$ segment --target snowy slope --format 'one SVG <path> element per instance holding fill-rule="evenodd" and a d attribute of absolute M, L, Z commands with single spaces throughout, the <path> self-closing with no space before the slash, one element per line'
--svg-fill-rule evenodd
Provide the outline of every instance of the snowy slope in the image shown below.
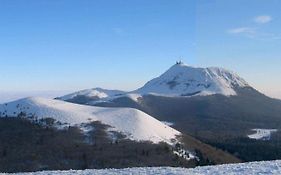
<path fill-rule="evenodd" d="M 173 129 L 152 117 L 140 111 L 135 109 L 123 108 L 106 108 L 87 106 L 74 104 L 58 100 L 54 100 L 41 98 L 27 98 L 1 105 L 0 106 L 0 111 L 3 116 L 17 116 L 21 112 L 23 112 L 30 116 L 33 114 L 39 118 L 53 118 L 58 121 L 62 123 L 68 123 L 71 125 L 75 125 L 89 122 L 89 118 L 92 121 L 100 121 L 105 124 L 112 126 L 112 130 L 121 132 L 127 136 L 131 139 L 136 140 L 144 140 L 151 141 L 155 143 L 162 141 L 166 142 L 171 143 L 171 139 L 175 139 L 174 138 L 181 133 Z"/>
<path fill-rule="evenodd" d="M 233 164 L 214 166 L 199 167 L 192 169 L 181 168 L 163 167 L 148 167 L 138 168 L 116 169 L 111 169 L 91 170 L 75 171 L 77 170 L 63 171 L 51 171 L 31 173 L 18 173 L 15 175 L 51 175 L 49 174 L 56 175 L 101 175 L 105 174 L 110 175 L 120 175 L 118 174 L 127 175 L 133 175 L 131 174 L 138 175 L 142 174 L 149 175 L 280 175 L 281 171 L 281 162 L 279 159 L 278 161 L 258 162 L 247 163 L 239 164 Z M 4 175 L 6 174 L 1 174 Z"/>
<path fill-rule="evenodd" d="M 118 95 L 126 93 L 124 91 L 116 90 L 110 90 L 99 88 L 95 88 L 91 89 L 88 89 L 72 93 L 58 98 L 62 100 L 67 100 L 72 99 L 78 96 L 85 96 L 91 98 L 98 98 L 100 99 L 109 97 Z"/>
<path fill-rule="evenodd" d="M 135 93 L 144 94 L 154 94 L 172 96 L 182 96 L 199 95 L 203 95 L 220 94 L 228 96 L 232 95 L 236 95 L 234 88 L 237 87 L 242 87 L 249 86 L 247 82 L 234 73 L 225 69 L 212 67 L 213 68 L 197 68 L 186 65 L 182 63 L 178 63 L 170 68 L 170 69 L 163 74 L 161 76 L 150 81 L 141 88 L 135 91 Z"/>

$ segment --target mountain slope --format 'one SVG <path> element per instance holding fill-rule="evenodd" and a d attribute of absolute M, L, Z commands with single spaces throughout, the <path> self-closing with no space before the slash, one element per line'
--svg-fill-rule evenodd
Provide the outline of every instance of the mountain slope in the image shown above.
<path fill-rule="evenodd" d="M 22 115 L 23 113 L 27 116 L 35 116 L 39 118 L 52 118 L 63 123 L 67 123 L 73 125 L 84 123 L 91 121 L 99 121 L 104 124 L 112 126 L 112 130 L 116 131 L 121 132 L 131 139 L 138 140 L 142 140 L 151 141 L 155 143 L 163 141 L 170 143 L 174 139 L 181 133 L 165 125 L 159 121 L 148 115 L 140 111 L 135 109 L 123 108 L 105 108 L 86 106 L 69 103 L 57 100 L 53 100 L 41 98 L 26 98 L 6 104 L 0 105 L 0 112 L 2 116 L 15 116 Z"/>

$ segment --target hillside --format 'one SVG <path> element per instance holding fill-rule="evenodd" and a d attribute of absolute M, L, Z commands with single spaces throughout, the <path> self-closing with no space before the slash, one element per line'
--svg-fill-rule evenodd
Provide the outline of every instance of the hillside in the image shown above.
<path fill-rule="evenodd" d="M 111 131 L 121 132 L 129 138 L 135 140 L 146 141 L 150 141 L 156 143 L 163 141 L 165 142 L 172 143 L 172 140 L 175 140 L 176 136 L 181 134 L 178 131 L 165 125 L 161 122 L 146 114 L 140 111 L 135 109 L 123 108 L 105 108 L 86 106 L 55 100 L 40 98 L 27 98 L 5 104 L 0 106 L 0 110 L 1 116 L 11 116 L 18 117 L 16 116 L 27 117 L 36 117 L 37 119 L 50 118 L 63 124 L 74 126 L 75 125 L 79 125 L 83 123 L 87 123 L 90 121 L 99 121 L 104 124 L 111 126 Z"/>
<path fill-rule="evenodd" d="M 110 168 L 120 168 L 146 166 L 174 166 L 193 167 L 197 165 L 197 161 L 184 159 L 174 153 L 177 149 L 165 143 L 154 144 L 151 142 L 129 140 L 119 133 L 114 133 L 114 139 L 108 135 L 107 130 L 110 127 L 99 122 L 91 122 L 83 126 L 89 130 L 86 132 L 79 127 L 73 126 L 62 129 L 58 129 L 49 122 L 47 125 L 43 125 L 43 121 L 36 122 L 32 122 L 23 118 L 15 117 L 0 118 L 0 172 L 25 172 L 45 170 L 64 170 L 75 169 L 79 170 L 89 168 L 93 169 Z M 45 121 L 51 121 L 49 119 Z"/>

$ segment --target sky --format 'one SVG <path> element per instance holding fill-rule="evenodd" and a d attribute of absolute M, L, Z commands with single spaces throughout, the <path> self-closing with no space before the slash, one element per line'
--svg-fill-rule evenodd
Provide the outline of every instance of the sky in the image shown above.
<path fill-rule="evenodd" d="M 217 66 L 233 70 L 245 79 L 254 87 L 264 93 L 273 97 L 281 98 L 281 81 L 279 77 L 281 73 L 281 52 L 280 48 L 281 40 L 281 1 L 277 0 L 149 0 L 80 0 L 0 0 L 0 101 L 27 96 L 41 95 L 46 96 L 55 96 L 78 90 L 96 87 L 100 87 L 112 89 L 133 90 L 141 86 L 149 80 L 163 73 L 178 60 L 181 59 L 187 64 L 200 67 Z"/>

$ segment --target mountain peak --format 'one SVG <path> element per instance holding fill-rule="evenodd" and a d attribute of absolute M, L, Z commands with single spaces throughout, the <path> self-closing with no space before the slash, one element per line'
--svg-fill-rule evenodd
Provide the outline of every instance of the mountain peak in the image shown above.
<path fill-rule="evenodd" d="M 190 66 L 182 61 L 177 61 L 176 64 L 173 65 L 169 68 L 172 69 L 180 69 L 189 67 L 193 67 L 191 66 Z"/>
<path fill-rule="evenodd" d="M 152 80 L 147 83 L 141 88 L 137 90 L 138 93 L 145 94 L 155 94 L 171 96 L 182 96 L 203 95 L 220 94 L 228 96 L 232 95 L 236 95 L 235 88 L 249 86 L 247 82 L 243 79 L 233 72 L 225 69 L 216 67 L 202 68 L 193 67 L 185 64 L 181 61 L 179 61 L 169 69 L 165 73 L 158 77 Z"/>
<path fill-rule="evenodd" d="M 177 60 L 176 65 L 184 65 L 184 63 L 181 59 L 180 61 L 178 61 Z"/>

